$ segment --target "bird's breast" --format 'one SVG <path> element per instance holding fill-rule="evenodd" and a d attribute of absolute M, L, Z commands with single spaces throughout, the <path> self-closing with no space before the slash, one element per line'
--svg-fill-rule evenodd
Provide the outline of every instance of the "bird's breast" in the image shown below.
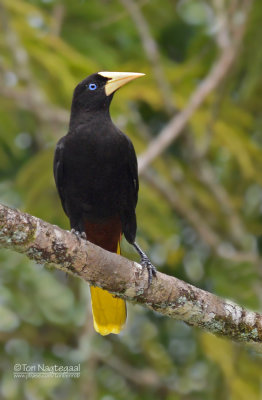
<path fill-rule="evenodd" d="M 96 214 L 105 215 L 117 212 L 121 190 L 120 189 L 121 185 L 126 181 L 126 173 L 124 152 L 121 140 L 116 137 L 107 135 L 98 138 L 89 134 L 70 138 L 65 145 L 64 158 L 64 173 L 67 187 L 68 187 L 67 193 L 70 193 L 70 197 L 74 199 L 74 204 L 81 208 L 91 214 Z"/>

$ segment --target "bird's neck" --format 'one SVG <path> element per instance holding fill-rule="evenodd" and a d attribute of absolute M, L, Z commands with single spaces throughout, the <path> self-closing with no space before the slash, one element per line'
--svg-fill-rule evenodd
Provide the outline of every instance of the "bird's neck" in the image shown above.
<path fill-rule="evenodd" d="M 72 107 L 71 113 L 69 127 L 71 131 L 78 127 L 82 125 L 91 125 L 95 123 L 96 125 L 100 125 L 111 124 L 112 122 L 108 108 L 96 110 L 74 110 Z"/>

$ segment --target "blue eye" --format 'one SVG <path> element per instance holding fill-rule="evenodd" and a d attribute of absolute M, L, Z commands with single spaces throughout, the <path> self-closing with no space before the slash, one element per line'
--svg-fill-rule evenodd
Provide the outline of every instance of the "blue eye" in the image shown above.
<path fill-rule="evenodd" d="M 98 86 L 94 83 L 90 83 L 89 86 L 89 90 L 95 90 L 97 87 Z"/>

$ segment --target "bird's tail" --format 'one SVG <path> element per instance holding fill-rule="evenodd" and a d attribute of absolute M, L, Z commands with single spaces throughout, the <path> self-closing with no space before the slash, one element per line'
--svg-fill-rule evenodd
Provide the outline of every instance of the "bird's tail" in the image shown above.
<path fill-rule="evenodd" d="M 98 287 L 91 286 L 90 289 L 91 293 L 92 305 L 93 318 L 94 326 L 95 330 L 102 335 L 107 335 L 111 333 L 117 334 L 121 331 L 126 320 L 126 306 L 125 301 L 119 298 L 114 297 L 111 293 Z M 117 254 L 120 254 L 120 239 L 117 248 Z"/>

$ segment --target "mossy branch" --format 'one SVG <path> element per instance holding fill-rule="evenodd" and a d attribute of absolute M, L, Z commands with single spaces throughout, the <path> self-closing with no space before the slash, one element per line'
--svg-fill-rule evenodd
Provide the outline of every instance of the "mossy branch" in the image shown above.
<path fill-rule="evenodd" d="M 89 242 L 79 239 L 74 235 L 40 219 L 0 204 L 0 247 L 7 248 L 25 254 L 31 259 L 39 263 L 51 264 L 64 271 L 75 275 L 91 284 L 105 289 L 127 300 L 142 304 L 149 308 L 169 317 L 179 319 L 193 326 L 200 327 L 210 332 L 241 341 L 262 343 L 262 314 L 250 311 L 228 300 L 223 299 L 175 278 L 158 272 L 149 289 L 147 273 L 138 263 L 129 260 L 123 257 L 109 252 Z"/>

